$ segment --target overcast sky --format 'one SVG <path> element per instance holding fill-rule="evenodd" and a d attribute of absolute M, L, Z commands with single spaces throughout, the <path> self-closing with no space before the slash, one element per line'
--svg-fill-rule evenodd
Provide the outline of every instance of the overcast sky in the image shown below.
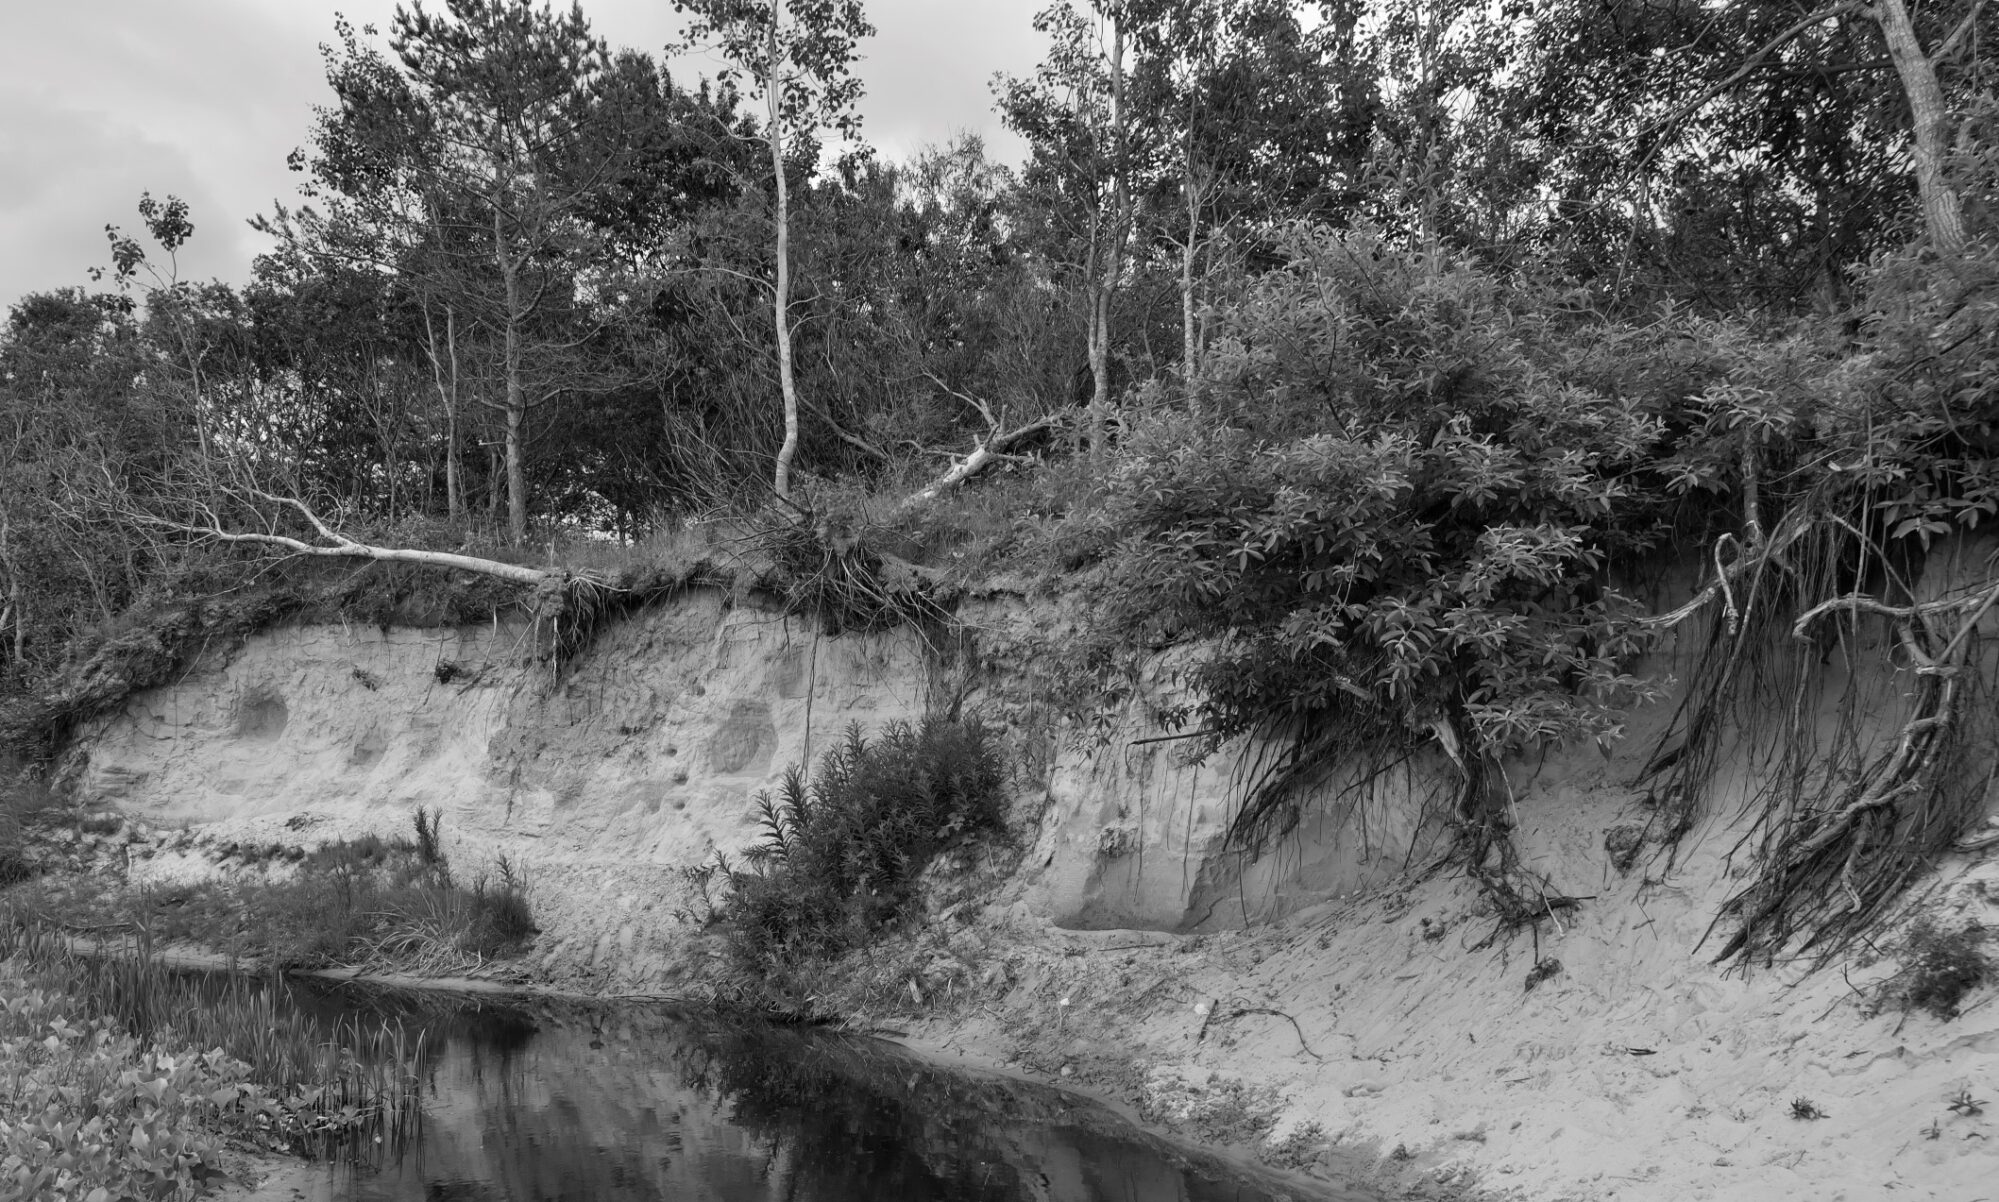
<path fill-rule="evenodd" d="M 307 140 L 313 106 L 329 101 L 318 46 L 331 38 L 335 12 L 386 31 L 397 0 L 5 0 L 0 23 L 0 307 L 28 292 L 87 282 L 86 268 L 109 263 L 103 228 L 108 221 L 139 231 L 135 205 L 142 191 L 187 199 L 197 233 L 182 255 L 182 275 L 241 282 L 264 240 L 244 225 L 248 217 L 295 198 L 285 155 Z M 992 116 L 988 81 L 995 71 L 1025 74 L 1041 56 L 1030 16 L 1044 0 L 866 0 L 880 35 L 863 44 L 865 134 L 872 143 L 896 157 L 965 129 L 984 133 L 995 151 L 1014 159 L 1020 151 Z M 670 0 L 584 0 L 593 27 L 613 45 L 657 52 L 677 30 Z"/>

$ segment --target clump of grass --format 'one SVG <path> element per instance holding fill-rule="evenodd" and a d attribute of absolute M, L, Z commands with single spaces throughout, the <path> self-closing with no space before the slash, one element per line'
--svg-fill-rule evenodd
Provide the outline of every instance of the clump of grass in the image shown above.
<path fill-rule="evenodd" d="M 296 872 L 271 880 L 210 880 L 158 889 L 106 893 L 57 881 L 39 882 L 9 893 L 0 917 L 33 926 L 98 931 L 136 930 L 160 943 L 185 943 L 252 960 L 276 970 L 347 965 L 416 973 L 463 973 L 511 953 L 536 932 L 526 874 L 504 856 L 492 876 L 483 875 L 469 888 L 455 882 L 438 842 L 438 816 L 421 810 L 413 824 L 419 838 L 370 836 L 327 843 L 298 858 Z"/>
<path fill-rule="evenodd" d="M 1891 999 L 1898 1001 L 1904 1010 L 1921 1009 L 1945 1022 L 1958 1016 L 1964 996 L 1992 979 L 1993 967 L 1983 947 L 1986 931 L 1976 921 L 1954 931 L 1944 929 L 1928 917 L 1913 924 L 1904 940 L 1902 971 L 1889 981 Z"/>
<path fill-rule="evenodd" d="M 27 879 L 34 874 L 26 855 L 26 833 L 30 823 L 56 806 L 56 799 L 43 781 L 8 759 L 0 758 L 0 889 Z"/>
<path fill-rule="evenodd" d="M 722 864 L 732 890 L 721 910 L 732 960 L 753 982 L 784 995 L 789 973 L 807 960 L 832 956 L 864 944 L 904 915 L 915 899 L 916 879 L 933 857 L 956 841 L 1004 832 L 1005 774 L 993 737 L 978 723 L 931 718 L 918 727 L 892 723 L 871 743 L 857 725 L 821 761 L 809 785 L 801 768 L 789 772 L 778 794 L 757 796 L 765 836 L 741 871 Z"/>

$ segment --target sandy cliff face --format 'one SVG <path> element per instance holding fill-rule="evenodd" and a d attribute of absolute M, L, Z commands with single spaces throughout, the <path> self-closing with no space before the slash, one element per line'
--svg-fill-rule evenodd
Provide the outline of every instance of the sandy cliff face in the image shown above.
<path fill-rule="evenodd" d="M 1742 803 L 1768 764 L 1770 730 L 1751 721 L 1727 750 L 1704 818 L 1675 858 L 1648 844 L 1621 871 L 1608 843 L 1651 818 L 1640 770 L 1672 706 L 1643 710 L 1619 749 L 1576 748 L 1508 766 L 1524 864 L 1586 904 L 1531 931 L 1502 932 L 1470 885 L 1454 873 L 1403 873 L 1436 849 L 1422 775 L 1372 792 L 1355 808 L 1314 813 L 1272 855 L 1247 863 L 1223 847 L 1240 761 L 1229 753 L 1197 765 L 1135 706 L 1100 739 L 1082 744 L 1038 728 L 999 663 L 984 680 L 953 677 L 909 632 L 836 638 L 710 591 L 655 608 L 610 628 L 558 681 L 528 659 L 527 631 L 503 626 L 436 631 L 319 627 L 278 630 L 203 659 L 177 684 L 142 694 L 83 741 L 78 779 L 85 794 L 230 839 L 305 838 L 404 828 L 417 805 L 442 807 L 453 864 L 474 871 L 504 853 L 529 871 L 543 925 L 532 968 L 549 981 L 610 994 L 674 990 L 683 971 L 685 868 L 756 839 L 751 797 L 854 721 L 872 729 L 959 696 L 1041 750 L 1023 756 L 1018 813 L 1030 846 L 992 906 L 935 923 L 922 936 L 959 961 L 978 1002 L 915 1032 L 940 1045 L 1101 1086 L 1217 1139 L 1239 1135 L 1245 1115 L 1274 1119 L 1289 1156 L 1306 1160 L 1327 1141 L 1407 1154 L 1381 1162 L 1402 1188 L 1476 1185 L 1531 1199 L 1974 1199 L 1990 1182 L 1992 1120 L 1947 1108 L 1960 1089 L 1987 1099 L 1999 1085 L 1999 1009 L 1981 992 L 1957 1022 L 1872 1009 L 1869 992 L 1897 970 L 1893 955 L 1811 975 L 1796 965 L 1726 973 L 1700 947 L 1710 919 L 1750 872 Z M 1922 892 L 1949 924 L 1999 923 L 1999 863 L 1989 851 L 1952 857 Z M 1877 636 L 1851 647 L 1870 674 L 1855 712 L 1874 731 L 1891 732 L 1910 679 Z M 1041 629 L 1059 649 L 1061 615 L 1007 599 L 966 615 L 980 630 Z M 207 868 L 164 854 L 133 866 L 141 876 Z M 1831 694 L 1810 703 L 1828 732 L 1846 718 Z M 1160 663 L 1139 691 L 1169 701 L 1170 665 Z M 1662 651 L 1656 672 L 1687 674 L 1685 647 Z M 1798 1097 L 1830 1117 L 1791 1118 Z"/>
<path fill-rule="evenodd" d="M 503 625 L 434 630 L 318 626 L 278 629 L 204 658 L 178 683 L 141 694 L 89 736 L 79 782 L 85 796 L 237 839 L 405 829 L 417 806 L 442 809 L 451 854 L 481 865 L 504 853 L 531 873 L 550 912 L 548 970 L 611 973 L 627 988 L 665 987 L 671 958 L 643 946 L 670 938 L 671 912 L 688 904 L 678 871 L 756 841 L 754 797 L 802 759 L 822 753 L 849 726 L 918 720 L 951 689 L 971 688 L 965 707 L 980 710 L 982 689 L 1006 682 L 951 679 L 911 631 L 829 637 L 782 615 L 702 590 L 614 625 L 559 677 L 532 659 L 528 630 Z M 1156 733 L 1137 704 L 1124 722 L 1088 746 L 1039 730 L 1018 782 L 1020 810 L 1033 839 L 1017 889 L 1029 911 L 1062 927 L 1194 930 L 1268 918 L 1390 876 L 1405 863 L 1424 816 L 1389 792 L 1355 822 L 1312 819 L 1276 854 L 1251 862 L 1224 847 L 1238 755 L 1195 763 L 1185 742 L 1137 742 Z M 1034 625 L 1050 617 L 1020 603 L 985 603 L 979 621 Z"/>

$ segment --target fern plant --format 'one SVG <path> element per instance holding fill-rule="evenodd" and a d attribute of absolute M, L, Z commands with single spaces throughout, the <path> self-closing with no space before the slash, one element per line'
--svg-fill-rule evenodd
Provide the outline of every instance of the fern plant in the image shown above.
<path fill-rule="evenodd" d="M 915 896 L 916 879 L 936 854 L 961 840 L 1004 832 L 1005 774 L 993 737 L 981 724 L 930 718 L 919 726 L 891 723 L 871 742 L 856 724 L 821 759 L 811 780 L 799 767 L 788 771 L 776 794 L 760 794 L 755 800 L 763 835 L 737 869 L 717 860 L 732 889 L 718 916 L 728 923 L 730 947 L 739 968 L 760 979 L 808 958 L 834 955 L 865 942 L 906 913 Z"/>

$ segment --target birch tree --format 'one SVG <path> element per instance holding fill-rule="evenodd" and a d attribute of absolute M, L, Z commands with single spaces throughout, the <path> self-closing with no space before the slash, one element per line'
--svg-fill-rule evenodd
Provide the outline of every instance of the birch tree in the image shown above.
<path fill-rule="evenodd" d="M 819 132 L 829 128 L 848 138 L 859 130 L 856 106 L 864 86 L 853 73 L 860 40 L 875 33 L 858 0 L 675 0 L 675 10 L 691 16 L 687 47 L 717 50 L 729 65 L 718 75 L 724 82 L 739 81 L 764 105 L 764 131 L 772 178 L 773 275 L 770 282 L 776 353 L 785 431 L 773 470 L 773 491 L 786 503 L 792 495 L 792 466 L 799 444 L 799 400 L 792 346 L 789 170 L 793 156 L 816 146 Z"/>

